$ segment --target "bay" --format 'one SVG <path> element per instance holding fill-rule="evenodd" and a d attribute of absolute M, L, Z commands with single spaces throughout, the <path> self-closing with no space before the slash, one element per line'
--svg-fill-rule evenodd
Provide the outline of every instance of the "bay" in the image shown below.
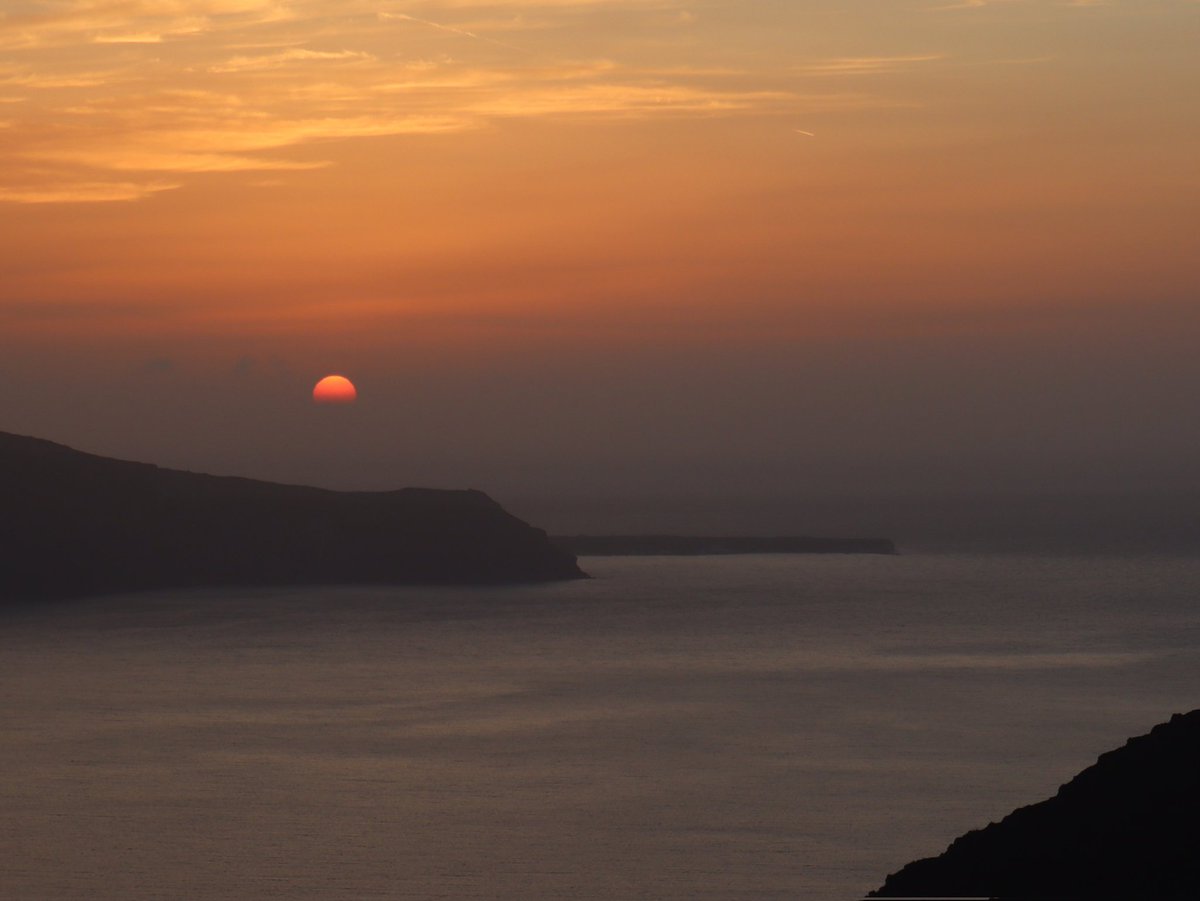
<path fill-rule="evenodd" d="M 1194 558 L 930 554 L 892 557 L 780 556 L 583 559 L 592 581 L 492 589 L 346 587 L 126 595 L 0 613 L 0 897 L 16 899 L 157 898 L 742 899 L 856 899 L 911 858 L 939 853 L 953 837 L 1048 795 L 1099 754 L 1196 703 L 1200 681 L 1200 561 Z"/>

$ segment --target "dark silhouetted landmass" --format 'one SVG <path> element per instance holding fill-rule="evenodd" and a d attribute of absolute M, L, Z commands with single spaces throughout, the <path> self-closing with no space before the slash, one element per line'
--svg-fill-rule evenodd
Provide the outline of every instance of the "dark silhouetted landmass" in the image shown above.
<path fill-rule="evenodd" d="M 0 433 L 0 600 L 63 597 L 146 589 L 211 586 L 361 583 L 398 584 L 476 584 L 549 581 L 584 577 L 572 554 L 550 543 L 545 533 L 513 517 L 482 492 L 406 488 L 387 492 L 344 492 L 182 472 L 86 454 L 48 441 Z"/>
<path fill-rule="evenodd" d="M 1200 897 L 1200 710 L 1173 716 L 1170 721 L 1108 753 L 1061 788 L 1053 798 L 1017 810 L 999 822 L 960 837 L 939 857 L 915 861 L 891 876 L 872 897 L 938 898 L 971 897 L 1018 899 L 1194 899 Z"/>
<path fill-rule="evenodd" d="M 887 539 L 855 539 L 804 537 L 719 537 L 664 535 L 578 535 L 552 537 L 553 542 L 575 554 L 583 556 L 650 556 L 683 555 L 773 554 L 896 554 L 893 542 Z"/>

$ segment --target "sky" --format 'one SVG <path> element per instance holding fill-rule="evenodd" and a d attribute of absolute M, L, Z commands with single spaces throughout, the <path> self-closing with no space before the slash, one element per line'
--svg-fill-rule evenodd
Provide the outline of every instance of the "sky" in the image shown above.
<path fill-rule="evenodd" d="M 0 15 L 0 430 L 49 438 L 89 451 L 190 469 L 344 488 L 479 487 L 498 497 L 771 497 L 813 494 L 1127 493 L 1200 491 L 1200 114 L 1200 2 L 1192 0 L 261 0 L 6 0 Z M 329 372 L 349 376 L 359 389 L 355 406 L 313 406 L 311 386 Z"/>

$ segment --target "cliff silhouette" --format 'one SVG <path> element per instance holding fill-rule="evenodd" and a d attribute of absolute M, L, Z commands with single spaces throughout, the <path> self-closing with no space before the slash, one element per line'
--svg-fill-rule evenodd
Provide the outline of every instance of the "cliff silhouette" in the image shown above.
<path fill-rule="evenodd" d="M 87 454 L 48 441 L 0 432 L 0 600 L 66 597 L 134 590 L 183 587 L 360 583 L 401 584 L 492 584 L 585 578 L 571 553 L 551 544 L 544 532 L 517 519 L 482 492 L 407 488 L 388 492 L 344 492 L 171 470 Z"/>
<path fill-rule="evenodd" d="M 999 822 L 961 836 L 940 856 L 910 863 L 892 876 L 870 897 L 1041 899 L 1149 899 L 1179 901 L 1200 897 L 1200 709 L 1155 726 L 1149 734 L 1131 739 L 1121 748 L 1107 753 L 1065 785 L 1050 799 L 1017 810 Z"/>

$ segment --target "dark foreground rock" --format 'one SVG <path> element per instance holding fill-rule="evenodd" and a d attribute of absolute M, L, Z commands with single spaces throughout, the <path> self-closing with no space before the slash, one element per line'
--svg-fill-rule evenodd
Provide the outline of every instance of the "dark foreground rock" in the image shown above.
<path fill-rule="evenodd" d="M 740 554 L 896 554 L 892 540 L 875 538 L 866 539 L 775 536 L 762 537 L 740 536 L 722 537 L 666 535 L 577 535 L 552 537 L 553 542 L 577 555 L 614 556 L 721 555 Z"/>
<path fill-rule="evenodd" d="M 1051 899 L 1200 899 L 1200 710 L 1180 715 L 1104 755 L 1060 789 L 1053 798 L 1017 810 L 999 822 L 960 837 L 939 857 L 915 861 L 891 876 L 871 897 Z"/>
<path fill-rule="evenodd" d="M 476 584 L 549 581 L 584 577 L 572 554 L 551 544 L 544 533 L 513 517 L 482 492 L 412 489 L 384 492 L 344 492 L 182 472 L 86 454 L 42 440 L 0 433 L 0 600 L 63 597 L 144 589 L 238 585 L 366 583 L 417 584 Z"/>

